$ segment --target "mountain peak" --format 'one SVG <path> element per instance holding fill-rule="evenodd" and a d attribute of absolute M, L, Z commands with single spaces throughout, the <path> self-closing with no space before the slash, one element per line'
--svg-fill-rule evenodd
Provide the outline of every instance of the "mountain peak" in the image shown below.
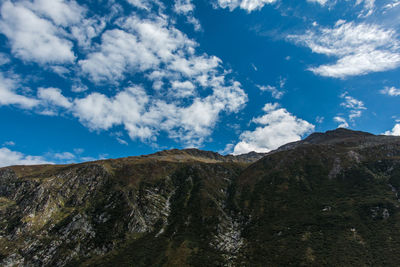
<path fill-rule="evenodd" d="M 317 132 L 313 133 L 303 140 L 306 142 L 314 143 L 317 143 L 334 139 L 352 138 L 369 137 L 374 136 L 373 134 L 365 132 L 360 131 L 356 131 L 344 128 L 336 128 L 338 129 L 326 131 L 325 133 Z"/>
<path fill-rule="evenodd" d="M 304 145 L 332 145 L 334 144 L 340 146 L 358 146 L 360 145 L 367 146 L 387 143 L 390 142 L 400 142 L 400 137 L 394 136 L 375 135 L 367 132 L 357 131 L 352 130 L 344 128 L 337 128 L 337 129 L 324 132 L 315 132 L 311 134 L 303 140 L 286 144 L 280 147 L 273 152 L 279 151 L 293 149 L 299 146 Z"/>

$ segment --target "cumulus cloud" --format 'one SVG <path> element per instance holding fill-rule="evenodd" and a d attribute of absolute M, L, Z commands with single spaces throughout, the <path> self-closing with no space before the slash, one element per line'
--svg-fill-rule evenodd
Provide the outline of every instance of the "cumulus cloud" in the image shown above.
<path fill-rule="evenodd" d="M 13 3 L 10 1 L 5 1 L 1 7 L 0 32 L 7 36 L 10 42 L 12 51 L 15 55 L 23 60 L 37 62 L 42 64 L 47 63 L 60 63 L 73 62 L 75 58 L 72 48 L 72 42 L 62 37 L 59 29 L 52 23 L 48 20 L 41 17 L 25 6 L 26 2 L 21 2 Z M 57 19 L 56 15 L 53 19 Z"/>
<path fill-rule="evenodd" d="M 339 20 L 333 28 L 314 27 L 314 28 L 301 35 L 289 35 L 288 39 L 298 44 L 309 47 L 314 53 L 323 54 L 328 56 L 337 58 L 336 62 L 332 64 L 327 64 L 316 67 L 315 66 L 308 69 L 318 75 L 336 78 L 343 78 L 393 69 L 400 66 L 400 55 L 399 48 L 400 42 L 398 41 L 396 31 L 389 29 L 385 29 L 380 26 L 372 24 L 348 22 Z"/>
<path fill-rule="evenodd" d="M 72 105 L 72 104 L 67 98 L 63 96 L 61 90 L 57 88 L 39 88 L 38 91 L 38 98 L 50 105 L 53 105 L 69 109 Z"/>
<path fill-rule="evenodd" d="M 259 10 L 265 6 L 263 5 L 275 3 L 277 1 L 275 0 L 218 0 L 217 5 L 221 8 L 229 8 L 230 11 L 235 10 L 233 9 L 240 8 L 246 10 L 247 12 L 251 12 L 255 10 Z"/>
<path fill-rule="evenodd" d="M 128 87 L 113 96 L 108 96 L 98 93 L 92 93 L 83 98 L 74 100 L 73 114 L 78 117 L 81 122 L 93 130 L 107 130 L 118 125 L 123 125 L 132 139 L 139 139 L 145 141 L 155 141 L 161 131 L 166 132 L 169 137 L 187 145 L 198 146 L 210 135 L 221 113 L 236 112 L 242 108 L 247 101 L 247 96 L 238 82 L 227 78 L 229 71 L 223 69 L 219 58 L 205 54 L 196 53 L 197 43 L 175 28 L 168 19 L 162 16 L 155 16 L 145 19 L 133 15 L 128 18 L 118 20 L 119 29 L 111 29 L 103 33 L 102 40 L 97 51 L 90 52 L 87 57 L 79 62 L 84 74 L 88 75 L 91 80 L 96 83 L 117 83 L 124 80 L 127 73 L 131 74 L 138 73 L 153 84 L 154 93 L 150 95 L 146 88 L 139 86 Z M 209 94 L 205 94 L 206 87 Z"/>
<path fill-rule="evenodd" d="M 57 115 L 59 110 L 78 118 L 83 125 L 94 131 L 108 130 L 120 126 L 126 130 L 130 138 L 154 143 L 161 133 L 187 146 L 199 146 L 210 136 L 221 115 L 239 111 L 247 103 L 247 96 L 240 83 L 231 78 L 230 70 L 224 68 L 220 59 L 197 50 L 198 44 L 177 28 L 174 19 L 163 13 L 164 8 L 152 9 L 155 5 L 161 8 L 162 4 L 155 0 L 143 1 L 130 0 L 129 3 L 142 10 L 139 15 L 133 13 L 128 16 L 121 15 L 111 22 L 105 18 L 86 17 L 88 11 L 72 0 L 36 0 L 32 1 L 5 1 L 1 7 L 4 14 L 0 20 L 0 28 L 9 40 L 14 54 L 26 61 L 31 61 L 43 64 L 64 78 L 77 74 L 70 90 L 78 93 L 86 91 L 84 96 L 74 97 L 66 97 L 60 88 L 38 88 L 35 98 L 16 94 L 17 85 L 9 79 L 0 79 L 0 97 L 0 104 L 14 104 L 35 109 L 37 113 L 47 115 Z M 195 7 L 190 0 L 176 1 L 173 8 L 178 15 L 192 16 Z M 109 93 L 92 91 L 81 82 L 87 80 L 97 85 L 111 85 Z M 80 59 L 74 67 L 66 64 L 75 61 L 72 42 L 80 47 Z M 134 76 L 140 77 L 142 85 L 136 85 L 126 78 Z M 91 38 L 98 36 L 98 43 L 91 45 Z"/>
<path fill-rule="evenodd" d="M 74 1 L 62 0 L 35 0 L 24 4 L 30 8 L 30 9 L 35 11 L 39 14 L 46 17 L 54 22 L 54 24 L 64 26 L 68 26 L 72 24 L 78 24 L 82 20 L 86 10 Z"/>
<path fill-rule="evenodd" d="M 182 97 L 182 98 L 194 95 L 195 87 L 192 82 L 188 81 L 180 82 L 182 81 L 173 81 L 171 84 L 171 88 L 170 93 L 173 94 L 174 97 L 178 97 L 178 98 Z"/>
<path fill-rule="evenodd" d="M 153 119 L 140 116 L 145 112 L 145 107 L 149 100 L 147 95 L 142 87 L 133 87 L 119 93 L 114 97 L 110 98 L 105 95 L 98 93 L 92 93 L 84 98 L 74 100 L 74 113 L 80 120 L 83 124 L 87 125 L 90 129 L 95 130 L 101 129 L 105 130 L 117 125 L 125 123 L 131 133 L 132 137 L 138 137 L 142 139 L 151 138 L 151 130 L 147 127 L 142 127 L 140 123 Z"/>
<path fill-rule="evenodd" d="M 389 135 L 400 136 L 400 124 L 395 124 L 395 125 L 391 131 L 387 131 L 383 134 L 385 135 Z"/>
<path fill-rule="evenodd" d="M 115 81 L 123 79 L 128 71 L 132 73 L 151 71 L 157 71 L 161 74 L 157 78 L 163 78 L 166 76 L 183 75 L 187 77 L 202 74 L 202 72 L 209 71 L 219 66 L 220 60 L 217 58 L 204 55 L 194 55 L 197 44 L 180 31 L 171 25 L 166 19 L 159 17 L 152 19 L 141 19 L 135 16 L 130 17 L 120 21 L 120 25 L 123 29 L 115 29 L 106 31 L 102 36 L 102 41 L 98 51 L 89 54 L 86 59 L 79 62 L 84 73 L 87 73 L 94 82 Z M 150 75 L 147 77 L 154 77 Z"/>
<path fill-rule="evenodd" d="M 169 137 L 177 140 L 189 145 L 198 145 L 204 142 L 205 138 L 210 135 L 220 113 L 224 110 L 231 112 L 238 111 L 245 103 L 247 97 L 238 83 L 234 83 L 232 86 L 219 88 L 219 90 L 205 98 L 195 98 L 192 104 L 185 106 L 181 106 L 176 103 L 168 103 L 163 100 L 155 98 L 147 94 L 143 88 L 138 86 L 128 88 L 112 97 L 108 97 L 102 94 L 96 93 L 89 94 L 88 96 L 75 100 L 73 109 L 74 115 L 78 117 L 83 124 L 94 130 L 107 130 L 118 125 L 123 125 L 132 139 L 139 139 L 143 141 L 155 141 L 160 131 L 165 131 Z"/>
<path fill-rule="evenodd" d="M 86 50 L 90 50 L 92 47 L 92 39 L 100 35 L 106 26 L 105 18 L 99 18 L 95 17 L 93 18 L 86 18 L 81 20 L 78 24 L 74 24 L 69 27 L 72 36 L 77 42 L 81 49 Z"/>
<path fill-rule="evenodd" d="M 85 17 L 87 11 L 85 7 L 81 6 L 74 0 L 56 0 L 12 1 L 6 0 L 1 6 L 0 32 L 7 36 L 11 46 L 13 54 L 25 61 L 35 62 L 41 64 L 58 64 L 73 63 L 76 58 L 73 49 L 74 44 L 72 40 L 76 41 L 78 46 L 84 50 L 90 50 L 92 39 L 96 37 L 102 32 L 106 25 L 105 18 L 101 18 L 97 16 Z M 55 72 L 59 73 L 61 66 L 52 66 Z"/>
<path fill-rule="evenodd" d="M 121 80 L 127 71 L 137 71 L 141 72 L 156 66 L 160 60 L 141 43 L 137 40 L 136 36 L 118 29 L 106 31 L 102 36 L 102 43 L 100 49 L 100 51 L 89 54 L 86 59 L 79 62 L 82 68 L 83 72 L 88 74 L 93 81 L 98 83 L 100 82 L 112 80 Z"/>
<path fill-rule="evenodd" d="M 380 93 L 383 94 L 390 96 L 400 96 L 400 89 L 398 89 L 394 87 L 385 87 L 384 89 L 380 90 Z"/>
<path fill-rule="evenodd" d="M 19 84 L 18 79 L 20 78 L 16 77 L 8 78 L 4 76 L 4 74 L 0 72 L 0 105 L 16 105 L 22 108 L 31 109 L 36 106 L 39 105 L 39 101 L 36 99 L 19 94 L 15 91 L 18 89 Z"/>
<path fill-rule="evenodd" d="M 53 163 L 47 161 L 42 157 L 40 156 L 36 156 L 26 155 L 20 152 L 10 150 L 10 149 L 6 148 L 2 147 L 4 148 L 0 148 L 0 167 L 2 167 L 14 165 L 26 165 L 47 164 L 51 164 Z"/>
<path fill-rule="evenodd" d="M 267 103 L 262 110 L 266 113 L 260 117 L 253 118 L 252 122 L 253 122 L 259 125 L 254 131 L 245 131 L 240 136 L 240 141 L 234 148 L 233 154 L 243 154 L 251 151 L 262 152 L 268 152 L 279 147 L 287 143 L 300 140 L 304 135 L 314 130 L 314 125 L 293 115 L 283 108 L 280 108 L 278 104 L 273 104 Z"/>
<path fill-rule="evenodd" d="M 0 105 L 15 105 L 21 108 L 28 109 L 32 110 L 40 114 L 45 115 L 56 115 L 57 108 L 63 108 L 67 110 L 67 111 L 71 109 L 73 104 L 70 100 L 63 95 L 61 90 L 57 88 L 39 88 L 37 91 L 37 97 L 24 95 L 17 92 L 21 84 L 20 78 L 14 74 L 10 77 L 5 77 L 3 73 L 0 72 Z"/>

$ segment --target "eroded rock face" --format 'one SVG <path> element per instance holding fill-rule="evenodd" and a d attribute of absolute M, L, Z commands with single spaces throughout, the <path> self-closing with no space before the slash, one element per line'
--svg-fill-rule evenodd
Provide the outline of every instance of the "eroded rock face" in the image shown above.
<path fill-rule="evenodd" d="M 102 255 L 109 251 L 116 245 L 114 241 L 128 233 L 141 233 L 153 231 L 155 225 L 159 219 L 166 221 L 169 212 L 168 203 L 171 191 L 166 188 L 154 187 L 144 187 L 137 190 L 120 190 L 114 186 L 111 176 L 102 165 L 90 164 L 65 169 L 49 177 L 18 179 L 13 169 L 2 169 L 0 173 L 1 185 L 1 211 L 2 219 L 0 227 L 0 243 L 9 244 L 0 249 L 2 263 L 9 266 L 24 264 L 41 266 L 46 265 L 64 265 L 77 258 Z"/>
<path fill-rule="evenodd" d="M 0 169 L 0 196 L 8 197 L 14 195 L 16 188 L 16 183 L 18 179 L 15 173 L 12 169 L 6 168 L 2 168 L 4 169 Z"/>

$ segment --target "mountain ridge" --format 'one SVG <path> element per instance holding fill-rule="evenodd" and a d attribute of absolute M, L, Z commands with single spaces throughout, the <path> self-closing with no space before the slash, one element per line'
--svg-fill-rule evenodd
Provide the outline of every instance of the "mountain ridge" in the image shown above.
<path fill-rule="evenodd" d="M 193 159 L 191 160 L 209 159 L 216 162 L 237 162 L 252 163 L 269 154 L 284 150 L 292 149 L 300 145 L 315 144 L 332 144 L 345 141 L 372 141 L 377 138 L 379 143 L 385 140 L 389 141 L 389 142 L 396 139 L 400 141 L 400 137 L 395 136 L 377 135 L 360 131 L 355 131 L 344 128 L 339 128 L 334 130 L 330 130 L 325 132 L 314 132 L 302 140 L 288 143 L 281 146 L 269 152 L 264 153 L 252 151 L 247 153 L 239 154 L 235 155 L 231 154 L 223 155 L 214 151 L 207 151 L 195 148 L 177 149 L 172 149 L 164 150 L 149 154 L 135 156 L 131 156 L 112 159 L 105 159 L 90 161 L 88 162 L 101 162 L 109 160 L 138 159 L 143 158 L 150 159 L 183 161 Z M 40 164 L 36 166 L 67 166 L 73 164 L 84 164 L 85 162 L 80 163 L 62 164 Z M 16 166 L 35 166 L 33 165 L 15 165 Z M 13 167 L 14 165 L 4 167 L 1 168 Z"/>

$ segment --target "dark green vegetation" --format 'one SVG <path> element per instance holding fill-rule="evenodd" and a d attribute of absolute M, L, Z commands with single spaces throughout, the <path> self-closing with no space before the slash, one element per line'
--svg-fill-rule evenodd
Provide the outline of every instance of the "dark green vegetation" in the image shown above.
<path fill-rule="evenodd" d="M 0 265 L 67 266 L 338 266 L 400 266 L 400 204 L 397 192 L 400 188 L 400 138 L 374 135 L 340 129 L 331 132 L 313 134 L 303 141 L 286 145 L 266 155 L 222 156 L 215 153 L 197 150 L 173 150 L 160 152 L 152 155 L 63 166 L 17 166 L 0 169 Z"/>

